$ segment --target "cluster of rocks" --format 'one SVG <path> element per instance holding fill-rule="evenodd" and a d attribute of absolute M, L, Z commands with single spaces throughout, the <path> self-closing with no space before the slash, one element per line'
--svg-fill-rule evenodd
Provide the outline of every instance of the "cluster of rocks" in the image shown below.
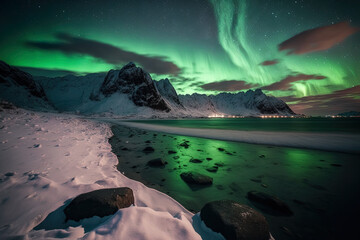
<path fill-rule="evenodd" d="M 200 211 L 200 216 L 205 225 L 214 231 L 222 234 L 226 239 L 243 240 L 266 240 L 270 239 L 269 226 L 264 216 L 260 213 L 248 206 L 229 200 L 222 200 L 207 203 Z M 79 221 L 85 218 L 90 218 L 94 216 L 102 217 L 114 214 L 120 209 L 129 207 L 134 204 L 134 197 L 133 192 L 130 188 L 124 187 L 116 188 L 102 189 L 82 194 L 74 198 L 64 210 L 66 221 L 70 220 Z M 181 174 L 187 179 L 199 178 L 206 185 L 210 180 L 201 176 L 192 174 Z"/>

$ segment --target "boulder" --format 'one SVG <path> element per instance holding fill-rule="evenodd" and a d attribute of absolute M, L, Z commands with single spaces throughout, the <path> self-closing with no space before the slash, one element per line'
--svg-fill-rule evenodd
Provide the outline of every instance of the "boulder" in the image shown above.
<path fill-rule="evenodd" d="M 156 150 L 152 147 L 148 146 L 149 147 L 145 147 L 143 150 L 144 153 L 151 153 L 155 151 Z"/>
<path fill-rule="evenodd" d="M 157 159 L 153 159 L 149 161 L 148 161 L 147 165 L 153 167 L 159 167 L 163 166 L 167 164 L 167 162 L 166 162 L 161 158 L 155 158 Z"/>
<path fill-rule="evenodd" d="M 199 159 L 198 159 L 193 158 L 189 160 L 189 162 L 196 163 L 202 163 L 203 161 Z"/>
<path fill-rule="evenodd" d="M 208 203 L 200 210 L 200 216 L 205 225 L 214 231 L 220 233 L 228 240 L 270 240 L 269 226 L 264 216 L 250 207 L 231 200 L 221 200 Z"/>
<path fill-rule="evenodd" d="M 66 217 L 66 221 L 71 220 L 78 221 L 85 218 L 90 218 L 94 216 L 102 217 L 113 214 L 120 209 L 128 207 L 134 204 L 134 197 L 132 189 L 125 187 L 121 187 L 119 188 L 113 188 L 96 190 L 91 192 L 81 194 L 73 199 L 70 203 L 64 210 Z"/>
<path fill-rule="evenodd" d="M 291 216 L 294 214 L 293 213 L 286 203 L 285 203 L 278 198 L 262 192 L 253 191 L 249 191 L 247 195 L 248 199 L 254 203 L 254 205 L 263 211 L 269 214 L 277 216 Z"/>
<path fill-rule="evenodd" d="M 196 172 L 191 172 L 191 171 L 189 172 L 185 172 L 181 173 L 181 177 L 186 183 L 190 184 L 207 185 L 211 185 L 213 181 L 213 178 L 210 177 Z"/>

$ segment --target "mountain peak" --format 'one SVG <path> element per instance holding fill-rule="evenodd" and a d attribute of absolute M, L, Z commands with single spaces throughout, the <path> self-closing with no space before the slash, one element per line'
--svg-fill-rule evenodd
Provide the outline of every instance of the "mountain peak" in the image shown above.
<path fill-rule="evenodd" d="M 106 76 L 104 81 L 99 91 L 105 96 L 109 96 L 117 92 L 129 95 L 129 99 L 133 101 L 135 105 L 140 106 L 147 106 L 159 110 L 170 111 L 169 107 L 159 93 L 149 73 L 144 70 L 133 63 L 129 61 L 129 63 L 119 70 L 110 70 Z"/>
<path fill-rule="evenodd" d="M 131 62 L 128 63 L 124 66 L 122 67 L 120 71 L 123 70 L 129 69 L 132 68 L 136 68 L 137 67 L 135 63 Z"/>

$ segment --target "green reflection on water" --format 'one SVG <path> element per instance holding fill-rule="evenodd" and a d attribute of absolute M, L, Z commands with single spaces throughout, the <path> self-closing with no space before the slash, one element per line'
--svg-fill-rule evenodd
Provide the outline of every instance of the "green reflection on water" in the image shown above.
<path fill-rule="evenodd" d="M 270 224 L 271 231 L 276 239 L 292 239 L 281 231 L 280 227 L 285 226 L 295 232 L 301 232 L 305 239 L 311 239 L 315 236 L 320 239 L 330 236 L 335 227 L 328 222 L 339 214 L 354 215 L 352 207 L 357 205 L 357 200 L 360 196 L 360 179 L 356 171 L 360 168 L 358 156 L 354 155 L 310 150 L 240 143 L 158 133 L 155 137 L 152 132 L 121 127 L 113 127 L 114 136 L 112 140 L 113 151 L 118 155 L 120 171 L 124 171 L 126 176 L 142 182 L 167 194 L 179 202 L 189 210 L 199 211 L 206 202 L 222 199 L 231 199 L 255 207 L 246 197 L 248 191 L 259 191 L 277 196 L 289 205 L 296 215 L 290 218 L 279 218 L 264 213 Z M 213 186 L 192 188 L 181 179 L 180 174 L 186 171 L 194 171 L 213 177 Z M 153 168 L 146 165 L 147 161 L 158 157 L 162 158 L 169 163 L 163 168 Z M 223 163 L 216 173 L 208 172 L 207 168 L 212 166 L 216 163 Z M 155 153 L 145 154 L 141 150 L 147 146 L 151 146 L 155 149 Z M 201 159 L 202 163 L 192 163 L 188 161 L 192 158 Z M 180 145 L 186 141 L 189 145 L 188 149 Z M 168 150 L 175 150 L 176 154 L 168 154 Z M 333 167 L 333 163 L 343 165 L 340 167 Z M 130 149 L 126 151 L 121 150 L 122 146 Z M 337 212 L 339 208 L 338 206 L 342 206 L 341 213 Z M 351 185 L 351 189 L 343 187 Z M 217 149 L 222 147 L 224 151 Z M 149 139 L 150 143 L 146 143 Z"/>

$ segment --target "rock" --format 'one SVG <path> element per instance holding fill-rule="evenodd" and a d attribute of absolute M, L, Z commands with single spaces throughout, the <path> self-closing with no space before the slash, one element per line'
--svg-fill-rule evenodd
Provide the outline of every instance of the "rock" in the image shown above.
<path fill-rule="evenodd" d="M 213 159 L 209 157 L 207 158 L 206 159 L 206 160 L 211 161 Z"/>
<path fill-rule="evenodd" d="M 180 146 L 185 148 L 189 148 L 190 145 L 186 142 L 184 142 L 179 145 Z"/>
<path fill-rule="evenodd" d="M 150 142 L 152 141 L 149 140 L 145 141 L 145 143 L 152 143 Z"/>
<path fill-rule="evenodd" d="M 66 221 L 71 220 L 78 221 L 85 218 L 90 218 L 94 216 L 102 217 L 113 214 L 119 209 L 125 208 L 130 206 L 134 203 L 134 199 L 133 192 L 130 188 L 124 187 L 119 188 L 113 188 L 96 190 L 88 193 L 84 193 L 74 198 L 68 206 L 64 210 L 66 217 Z"/>
<path fill-rule="evenodd" d="M 329 165 L 336 167 L 341 167 L 343 165 L 339 164 L 334 164 L 336 163 L 332 164 Z"/>
<path fill-rule="evenodd" d="M 269 195 L 265 193 L 261 192 L 254 191 L 250 191 L 247 195 L 248 199 L 254 203 L 258 208 L 269 214 L 277 216 L 291 216 L 294 214 L 293 213 L 287 205 L 287 204 L 282 201 L 278 198 L 274 196 Z"/>
<path fill-rule="evenodd" d="M 218 150 L 223 152 L 225 149 L 223 148 L 218 148 Z"/>
<path fill-rule="evenodd" d="M 155 158 L 157 159 L 153 159 L 149 161 L 148 161 L 147 165 L 153 167 L 158 167 L 163 166 L 167 164 L 167 162 L 166 162 L 161 158 Z"/>
<path fill-rule="evenodd" d="M 171 150 L 170 151 L 169 149 L 168 154 L 176 154 L 178 152 Z"/>
<path fill-rule="evenodd" d="M 254 178 L 250 179 L 250 180 L 257 183 L 261 183 L 263 181 L 261 179 Z"/>
<path fill-rule="evenodd" d="M 145 147 L 143 150 L 144 153 L 151 153 L 155 151 L 156 150 L 152 147 L 148 146 L 149 147 Z"/>
<path fill-rule="evenodd" d="M 217 166 L 213 166 L 206 169 L 206 170 L 210 172 L 217 172 L 218 168 Z"/>
<path fill-rule="evenodd" d="M 214 164 L 218 167 L 222 167 L 226 165 L 225 164 L 221 162 L 219 162 L 217 163 Z"/>
<path fill-rule="evenodd" d="M 199 159 L 195 159 L 193 158 L 189 160 L 190 162 L 195 163 L 202 163 L 203 161 Z"/>
<path fill-rule="evenodd" d="M 200 216 L 206 226 L 212 229 L 213 231 L 221 233 L 227 240 L 269 240 L 270 238 L 268 223 L 263 215 L 246 205 L 241 204 L 231 200 L 221 200 L 208 203 L 201 209 Z"/>
<path fill-rule="evenodd" d="M 126 151 L 130 150 L 129 149 L 125 147 L 124 147 L 122 148 L 121 149 L 121 150 Z"/>
<path fill-rule="evenodd" d="M 259 158 L 265 158 L 265 155 L 259 155 Z"/>
<path fill-rule="evenodd" d="M 211 185 L 213 181 L 213 178 L 210 177 L 196 172 L 184 172 L 180 174 L 181 178 L 187 183 L 192 184 L 207 185 Z"/>

